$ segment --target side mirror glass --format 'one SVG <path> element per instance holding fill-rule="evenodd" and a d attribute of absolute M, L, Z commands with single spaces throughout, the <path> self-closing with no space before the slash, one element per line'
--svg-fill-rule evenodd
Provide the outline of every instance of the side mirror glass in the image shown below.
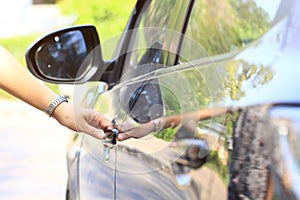
<path fill-rule="evenodd" d="M 40 79 L 48 82 L 59 83 L 65 82 L 66 83 L 74 82 L 79 83 L 85 82 L 94 75 L 98 67 L 103 63 L 101 51 L 99 44 L 100 44 L 97 32 L 94 26 L 76 26 L 54 32 L 45 36 L 28 49 L 26 56 L 27 65 L 32 74 L 33 74 Z"/>

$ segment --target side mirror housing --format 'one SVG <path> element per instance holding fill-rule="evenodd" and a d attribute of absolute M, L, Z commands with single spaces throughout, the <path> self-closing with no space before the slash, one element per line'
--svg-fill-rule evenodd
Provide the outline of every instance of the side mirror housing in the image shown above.
<path fill-rule="evenodd" d="M 99 70 L 105 71 L 104 66 L 104 62 L 102 56 L 98 34 L 95 27 L 91 25 L 85 25 L 83 26 L 75 26 L 59 30 L 46 35 L 32 45 L 26 52 L 26 61 L 29 71 L 38 78 L 44 81 L 54 83 L 83 83 L 94 78 L 96 73 L 99 74 Z M 101 79 L 98 75 L 98 81 Z"/>

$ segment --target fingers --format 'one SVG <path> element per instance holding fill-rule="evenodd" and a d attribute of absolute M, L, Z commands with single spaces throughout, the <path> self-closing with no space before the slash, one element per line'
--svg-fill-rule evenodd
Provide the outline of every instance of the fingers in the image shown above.
<path fill-rule="evenodd" d="M 96 127 L 91 126 L 87 126 L 84 132 L 98 139 L 102 140 L 106 138 L 106 135 L 103 130 L 95 128 Z"/>
<path fill-rule="evenodd" d="M 140 138 L 145 136 L 156 130 L 158 127 L 161 128 L 159 122 L 158 125 L 152 121 L 141 126 L 137 127 L 132 127 L 119 126 L 115 127 L 115 125 L 107 118 L 103 115 L 97 111 L 89 109 L 87 109 L 83 115 L 84 115 L 85 120 L 81 122 L 81 126 L 80 131 L 84 132 L 96 138 L 101 139 L 105 139 L 107 135 L 105 134 L 103 130 L 117 128 L 119 132 L 118 136 L 118 140 L 121 141 L 131 138 Z M 86 116 L 88 112 L 89 113 L 87 118 Z"/>
<path fill-rule="evenodd" d="M 114 128 L 114 124 L 109 120 L 105 117 L 102 117 L 100 121 L 100 127 L 103 129 L 113 129 Z"/>
<path fill-rule="evenodd" d="M 92 119 L 90 124 L 95 127 L 97 128 L 106 129 L 110 129 L 114 128 L 114 126 L 112 122 L 100 113 L 96 111 L 94 111 L 92 117 L 91 117 Z"/>
<path fill-rule="evenodd" d="M 147 123 L 142 125 L 143 126 L 135 127 L 131 127 L 126 129 L 125 127 L 118 127 L 118 130 L 121 132 L 118 135 L 118 140 L 121 141 L 131 138 L 141 138 L 151 133 L 155 130 L 155 124 L 151 122 Z"/>
<path fill-rule="evenodd" d="M 126 140 L 130 138 L 132 138 L 132 136 L 125 133 L 119 133 L 118 136 L 118 140 L 121 141 Z"/>
<path fill-rule="evenodd" d="M 82 132 L 101 140 L 106 138 L 106 134 L 104 133 L 103 129 L 109 128 L 113 128 L 113 123 L 100 113 L 92 109 L 78 108 L 76 108 L 76 111 L 74 117 L 74 126 L 76 127 L 76 131 Z"/>

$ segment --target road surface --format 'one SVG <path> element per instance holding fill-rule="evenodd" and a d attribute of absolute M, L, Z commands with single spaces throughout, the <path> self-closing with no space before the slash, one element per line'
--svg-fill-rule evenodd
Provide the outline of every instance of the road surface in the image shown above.
<path fill-rule="evenodd" d="M 42 112 L 35 109 L 24 103 L 17 100 L 11 101 L 0 101 L 0 191 L 0 199 L 10 200 L 11 199 L 15 200 L 22 199 L 34 200 L 47 199 L 51 200 L 64 199 L 67 178 L 66 157 L 66 149 L 67 139 L 70 133 L 68 129 L 58 124 L 54 119 L 50 119 Z"/>

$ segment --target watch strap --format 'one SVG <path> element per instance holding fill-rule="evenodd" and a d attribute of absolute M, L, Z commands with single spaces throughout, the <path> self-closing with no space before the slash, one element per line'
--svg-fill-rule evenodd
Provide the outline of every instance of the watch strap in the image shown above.
<path fill-rule="evenodd" d="M 56 108 L 63 102 L 68 102 L 67 98 L 63 95 L 59 94 L 56 99 L 52 102 L 51 103 L 46 109 L 45 112 L 50 118 Z"/>

